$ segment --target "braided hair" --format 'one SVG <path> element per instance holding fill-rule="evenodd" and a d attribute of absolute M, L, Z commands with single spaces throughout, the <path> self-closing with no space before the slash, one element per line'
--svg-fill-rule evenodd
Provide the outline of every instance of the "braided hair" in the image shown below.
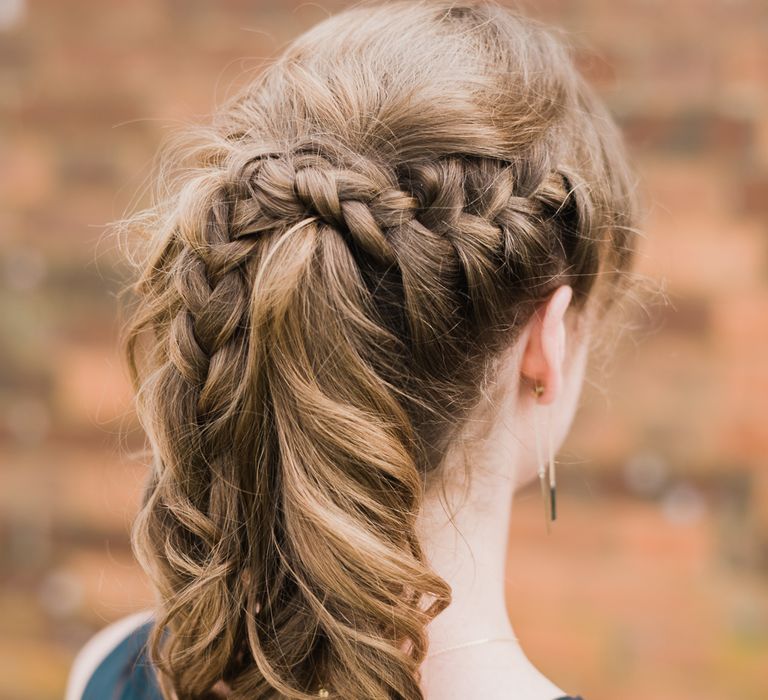
<path fill-rule="evenodd" d="M 277 60 L 217 111 L 211 125 L 196 125 L 169 151 L 153 206 L 123 221 L 140 244 L 134 306 L 125 332 L 139 415 L 154 457 L 133 537 L 135 552 L 155 583 L 159 603 L 150 646 L 165 698 L 211 698 L 224 682 L 231 698 L 248 700 L 315 697 L 417 700 L 428 623 L 450 603 L 450 586 L 430 569 L 416 535 L 416 517 L 426 488 L 492 372 L 493 362 L 550 293 L 561 284 L 572 285 L 574 313 L 607 312 L 627 289 L 637 234 L 635 188 L 615 123 L 571 62 L 564 40 L 532 20 L 491 3 L 400 2 L 351 8 L 320 23 L 293 42 Z"/>

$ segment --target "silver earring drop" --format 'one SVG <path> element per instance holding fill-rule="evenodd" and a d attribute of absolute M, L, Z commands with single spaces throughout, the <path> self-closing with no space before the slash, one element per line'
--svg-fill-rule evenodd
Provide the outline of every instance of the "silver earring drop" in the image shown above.
<path fill-rule="evenodd" d="M 550 523 L 556 519 L 556 485 L 555 464 L 551 430 L 551 423 L 548 410 L 547 431 L 547 447 L 548 453 L 546 463 L 544 459 L 539 429 L 538 420 L 534 421 L 538 467 L 538 472 L 545 511 L 545 521 L 548 535 L 551 531 Z M 533 392 L 537 398 L 544 393 L 544 387 L 535 382 Z"/>

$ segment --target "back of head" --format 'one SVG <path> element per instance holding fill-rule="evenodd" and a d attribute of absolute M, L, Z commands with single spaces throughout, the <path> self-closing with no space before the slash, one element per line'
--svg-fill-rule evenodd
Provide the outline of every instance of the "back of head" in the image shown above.
<path fill-rule="evenodd" d="M 571 62 L 567 46 L 551 29 L 492 3 L 394 2 L 359 6 L 325 20 L 292 43 L 280 57 L 172 152 L 179 168 L 164 170 L 155 205 L 127 222 L 145 242 L 127 348 L 138 396 L 138 409 L 155 457 L 134 535 L 136 551 L 158 587 L 161 607 L 152 642 L 166 697 L 203 698 L 223 678 L 236 698 L 316 698 L 319 686 L 337 698 L 420 698 L 419 666 L 426 652 L 425 625 L 450 602 L 450 587 L 428 568 L 414 526 L 426 483 L 475 402 L 496 358 L 555 287 L 572 285 L 574 313 L 601 320 L 626 286 L 636 238 L 634 188 L 615 124 Z"/>

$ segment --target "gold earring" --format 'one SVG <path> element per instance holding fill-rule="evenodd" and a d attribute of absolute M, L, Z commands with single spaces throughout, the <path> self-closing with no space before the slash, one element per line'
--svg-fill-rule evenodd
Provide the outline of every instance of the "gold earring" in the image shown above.
<path fill-rule="evenodd" d="M 548 455 L 546 463 L 548 467 L 549 484 L 546 483 L 547 474 L 542 453 L 541 440 L 539 432 L 538 420 L 534 421 L 538 467 L 538 473 L 545 510 L 545 519 L 547 534 L 551 532 L 550 523 L 556 519 L 556 490 L 555 463 L 552 444 L 551 423 L 548 410 L 547 419 L 547 439 Z M 545 388 L 534 381 L 533 392 L 538 399 L 543 393 Z"/>

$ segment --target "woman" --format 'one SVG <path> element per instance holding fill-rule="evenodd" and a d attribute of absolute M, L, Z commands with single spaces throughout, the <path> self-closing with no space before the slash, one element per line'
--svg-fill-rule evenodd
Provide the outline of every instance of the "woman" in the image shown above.
<path fill-rule="evenodd" d="M 158 590 L 158 609 L 120 621 L 90 641 L 73 668 L 69 698 L 274 698 L 551 700 L 570 696 L 536 669 L 517 642 L 505 609 L 504 574 L 512 494 L 539 475 L 547 524 L 556 517 L 554 454 L 569 429 L 581 389 L 589 347 L 635 279 L 630 270 L 637 239 L 635 187 L 615 123 L 573 65 L 564 42 L 538 23 L 491 3 L 396 2 L 357 6 L 314 26 L 180 147 L 162 171 L 156 204 L 126 223 L 144 244 L 126 345 L 142 419 L 155 457 L 134 534 L 134 549 Z"/>

